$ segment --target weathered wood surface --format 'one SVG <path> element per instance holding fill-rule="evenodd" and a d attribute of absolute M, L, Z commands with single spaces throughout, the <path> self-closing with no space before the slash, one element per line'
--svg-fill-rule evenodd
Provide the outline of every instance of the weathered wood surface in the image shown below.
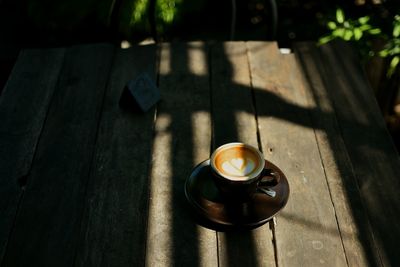
<path fill-rule="evenodd" d="M 89 45 L 73 47 L 66 52 L 65 59 L 58 82 L 40 138 L 32 167 L 27 178 L 26 190 L 20 204 L 3 262 L 4 266 L 71 266 L 74 260 L 81 222 L 81 218 L 86 191 L 86 187 L 96 138 L 97 126 L 110 67 L 113 54 L 113 47 L 108 45 Z"/>
<path fill-rule="evenodd" d="M 322 46 L 321 51 L 322 59 L 325 63 L 326 72 L 324 76 L 329 86 L 329 96 L 333 103 L 341 131 L 356 178 L 361 195 L 363 204 L 367 212 L 373 233 L 374 246 L 370 250 L 376 249 L 383 266 L 400 266 L 400 259 L 398 245 L 400 234 L 400 224 L 394 223 L 400 219 L 400 199 L 399 195 L 400 183 L 400 160 L 397 152 L 394 147 L 375 99 L 372 96 L 372 90 L 365 80 L 354 53 L 345 45 L 337 43 L 327 46 Z"/>
<path fill-rule="evenodd" d="M 223 44 L 219 43 L 212 46 L 210 61 L 211 67 L 212 107 L 213 129 L 213 150 L 224 143 L 233 142 L 243 142 L 258 147 L 257 136 L 257 128 L 255 115 L 252 98 L 250 74 L 248 66 L 247 50 L 245 42 L 228 42 Z M 268 223 L 252 231 L 219 232 L 218 235 L 219 266 L 275 266 L 274 252 L 272 240 L 272 234 Z"/>
<path fill-rule="evenodd" d="M 210 92 L 207 60 L 208 56 L 208 47 L 202 43 L 163 44 L 161 48 L 159 82 L 162 99 L 158 106 L 153 149 L 152 169 L 150 179 L 150 199 L 147 238 L 147 245 L 146 266 L 218 266 L 216 233 L 197 224 L 190 215 L 190 207 L 185 198 L 183 191 L 185 181 L 194 165 L 210 157 L 211 137 Z"/>
<path fill-rule="evenodd" d="M 107 45 L 80 46 L 63 49 L 23 51 L 0 100 L 0 264 L 6 266 L 25 265 L 56 266 L 130 266 L 135 265 L 160 266 L 398 266 L 399 260 L 396 241 L 400 238 L 397 222 L 400 206 L 398 194 L 400 164 L 373 97 L 348 51 L 341 47 L 326 46 L 319 50 L 308 44 L 297 44 L 294 55 L 281 55 L 275 43 L 265 42 L 233 42 L 206 44 L 201 42 L 139 47 L 123 50 Z M 277 226 L 271 223 L 250 231 L 217 232 L 209 229 L 194 217 L 183 191 L 184 182 L 195 165 L 209 157 L 212 150 L 224 142 L 242 141 L 259 147 L 267 158 L 279 166 L 287 175 L 292 193 L 285 209 L 277 215 Z M 140 114 L 119 108 L 119 98 L 126 82 L 138 75 L 143 70 L 158 80 L 162 101 L 148 113 Z M 157 57 L 159 61 L 157 77 L 155 71 Z"/>
<path fill-rule="evenodd" d="M 138 266 L 143 263 L 145 256 L 145 249 L 147 221 L 149 170 L 152 148 L 154 112 L 154 108 L 145 114 L 141 112 L 123 109 L 118 105 L 125 85 L 128 81 L 134 79 L 140 74 L 144 72 L 148 74 L 150 78 L 156 81 L 156 46 L 143 46 L 117 51 L 114 59 L 106 93 L 99 127 L 98 140 L 88 187 L 85 212 L 83 216 L 81 240 L 77 251 L 76 266 Z"/>
<path fill-rule="evenodd" d="M 277 255 L 279 266 L 296 266 L 300 265 L 309 266 L 343 266 L 347 265 L 341 239 L 336 220 L 335 213 L 319 153 L 309 112 L 309 107 L 306 101 L 304 89 L 295 75 L 296 68 L 293 55 L 281 55 L 274 43 L 248 42 L 249 60 L 255 94 L 256 106 L 262 146 L 266 158 L 277 164 L 289 178 L 291 193 L 287 206 L 277 217 L 276 235 L 277 247 Z"/>
<path fill-rule="evenodd" d="M 380 266 L 380 260 L 373 240 L 370 223 L 363 205 L 353 169 L 345 144 L 341 135 L 341 131 L 330 95 L 329 90 L 335 90 L 323 74 L 324 64 L 314 44 L 310 43 L 300 43 L 295 46 L 295 53 L 297 56 L 299 67 L 302 73 L 304 86 L 309 90 L 306 90 L 308 101 L 312 108 L 311 115 L 314 125 L 315 133 L 329 187 L 337 218 L 346 256 L 349 266 Z"/>
<path fill-rule="evenodd" d="M 21 53 L 1 96 L 0 101 L 0 192 L 1 199 L 0 204 L 0 262 L 3 257 L 6 247 L 10 231 L 11 231 L 18 206 L 26 182 L 26 178 L 29 174 L 39 138 L 45 121 L 49 106 L 63 61 L 64 49 L 51 49 L 46 51 L 40 50 L 26 50 Z"/>

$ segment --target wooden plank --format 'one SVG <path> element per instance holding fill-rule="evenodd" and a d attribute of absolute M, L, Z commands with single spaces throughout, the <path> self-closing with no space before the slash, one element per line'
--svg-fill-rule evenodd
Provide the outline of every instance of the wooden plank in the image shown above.
<path fill-rule="evenodd" d="M 318 149 L 311 120 L 309 114 L 310 108 L 305 98 L 305 93 L 296 77 L 294 76 L 295 70 L 293 55 L 280 55 L 275 44 L 259 42 L 248 42 L 248 46 L 252 81 L 255 92 L 256 107 L 262 145 L 266 157 L 281 168 L 288 178 L 291 189 L 291 193 L 288 204 L 277 217 L 276 236 L 277 255 L 279 266 L 317 266 L 321 265 L 330 266 L 343 266 L 347 265 L 332 203 Z"/>
<path fill-rule="evenodd" d="M 303 87 L 308 87 L 306 93 L 309 104 L 314 108 L 310 113 L 315 127 L 316 136 L 332 198 L 340 230 L 347 259 L 349 266 L 380 266 L 380 261 L 371 232 L 371 227 L 365 210 L 363 205 L 351 162 L 343 139 L 329 92 L 329 82 L 323 80 L 322 72 L 324 64 L 322 61 L 317 48 L 313 43 L 298 43 L 295 47 L 296 55 L 305 80 Z"/>
<path fill-rule="evenodd" d="M 149 220 L 148 219 L 146 266 L 218 266 L 217 255 L 216 233 L 197 224 L 191 213 L 191 207 L 185 198 L 183 190 L 185 181 L 190 174 L 192 168 L 197 164 L 210 157 L 211 137 L 210 95 L 207 57 L 209 48 L 202 43 L 176 44 L 163 44 L 161 48 L 159 85 L 162 96 L 162 100 L 158 106 L 154 140 L 150 187 Z"/>
<path fill-rule="evenodd" d="M 213 149 L 225 143 L 239 141 L 258 147 L 257 136 L 257 128 L 252 100 L 251 84 L 246 45 L 244 42 L 227 42 L 222 44 L 220 43 L 214 45 L 211 50 L 211 76 L 212 98 L 213 138 Z M 252 231 L 218 232 L 219 266 L 275 266 L 274 251 L 272 241 L 272 234 L 268 223 Z"/>
<path fill-rule="evenodd" d="M 109 45 L 89 45 L 73 47 L 68 49 L 58 83 L 40 139 L 26 188 L 9 242 L 3 263 L 7 266 L 72 266 L 78 239 L 87 182 L 94 148 L 99 117 L 106 84 L 113 53 L 113 47 Z"/>
<path fill-rule="evenodd" d="M 7 242 L 17 210 L 19 201 L 25 185 L 25 179 L 30 170 L 37 144 L 54 90 L 63 61 L 64 49 L 58 49 L 38 50 L 24 50 L 20 54 L 2 94 L 0 100 L 0 214 L 0 263 L 4 254 Z"/>
<path fill-rule="evenodd" d="M 156 80 L 156 46 L 139 46 L 124 50 L 118 50 L 115 56 L 103 108 L 91 177 L 89 183 L 85 211 L 83 217 L 81 239 L 76 260 L 76 266 L 138 266 L 143 264 L 145 256 L 145 244 L 148 213 L 148 184 L 149 168 L 153 135 L 154 108 L 144 114 L 130 110 L 120 109 L 119 102 L 123 88 L 128 81 L 135 78 L 142 72 L 146 72 L 152 79 Z"/>
<path fill-rule="evenodd" d="M 326 71 L 325 77 L 329 88 L 329 94 L 333 102 L 344 141 L 346 145 L 358 183 L 363 201 L 372 227 L 374 238 L 380 258 L 384 266 L 400 266 L 400 257 L 398 253 L 398 241 L 400 237 L 400 225 L 392 222 L 399 221 L 400 205 L 399 191 L 400 187 L 400 160 L 386 127 L 371 89 L 364 76 L 354 52 L 347 46 L 337 43 L 320 48 Z"/>

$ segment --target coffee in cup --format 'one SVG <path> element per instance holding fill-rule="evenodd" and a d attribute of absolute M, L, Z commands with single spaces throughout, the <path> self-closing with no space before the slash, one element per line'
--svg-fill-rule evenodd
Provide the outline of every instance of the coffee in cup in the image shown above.
<path fill-rule="evenodd" d="M 215 150 L 211 157 L 211 165 L 213 169 L 215 169 L 218 174 L 230 180 L 237 181 L 244 181 L 253 179 L 255 177 L 263 170 L 265 163 L 264 159 L 261 153 L 255 148 L 245 144 L 241 143 L 229 143 L 222 146 Z"/>
<path fill-rule="evenodd" d="M 215 183 L 221 194 L 226 200 L 233 203 L 236 202 L 244 202 L 250 200 L 252 196 L 257 190 L 258 183 L 265 176 L 265 172 L 271 170 L 265 169 L 265 160 L 262 153 L 257 149 L 247 144 L 241 143 L 228 143 L 217 148 L 212 154 L 210 159 L 210 163 Z M 269 173 L 269 177 L 272 177 L 272 179 L 277 180 L 271 173 Z"/>

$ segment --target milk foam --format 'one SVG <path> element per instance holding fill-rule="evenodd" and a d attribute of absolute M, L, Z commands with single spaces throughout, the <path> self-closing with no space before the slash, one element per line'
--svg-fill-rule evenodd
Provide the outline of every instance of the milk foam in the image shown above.
<path fill-rule="evenodd" d="M 255 164 L 253 160 L 251 159 L 236 158 L 228 161 L 223 162 L 221 166 L 223 171 L 229 175 L 238 176 L 245 176 L 251 173 L 255 168 Z"/>

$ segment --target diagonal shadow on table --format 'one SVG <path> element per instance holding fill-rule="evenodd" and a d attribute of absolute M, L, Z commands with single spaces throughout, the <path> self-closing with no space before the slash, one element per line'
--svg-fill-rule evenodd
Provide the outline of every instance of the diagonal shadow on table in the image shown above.
<path fill-rule="evenodd" d="M 185 68 L 190 71 L 193 58 L 190 58 L 188 50 L 192 49 L 191 44 L 172 44 L 170 53 L 171 67 L 169 74 L 160 74 L 160 89 L 167 88 L 170 92 L 162 92 L 164 100 L 159 104 L 157 119 L 164 114 L 170 116 L 171 121 L 169 129 L 171 136 L 171 147 L 169 156 L 171 160 L 172 194 L 171 202 L 172 220 L 172 228 L 170 234 L 172 238 L 174 265 L 189 264 L 193 266 L 199 266 L 202 260 L 211 260 L 200 258 L 199 245 L 203 237 L 199 235 L 195 221 L 187 217 L 191 212 L 182 192 L 183 184 L 190 171 L 187 167 L 197 164 L 194 159 L 195 135 L 198 125 L 193 125 L 193 114 L 200 112 L 206 112 L 214 118 L 212 107 L 208 104 L 200 100 L 207 90 L 211 89 L 211 97 L 214 93 L 214 88 L 209 88 L 210 84 L 210 71 L 213 63 L 208 56 L 204 63 L 208 68 L 207 72 L 198 74 L 185 72 Z M 333 156 L 333 160 L 343 180 L 346 197 L 349 201 L 351 212 L 358 230 L 357 236 L 370 266 L 376 266 L 381 265 L 380 260 L 375 253 L 376 247 L 371 236 L 371 230 L 354 175 L 351 170 L 352 166 L 343 155 L 347 153 L 345 145 L 341 144 L 341 149 L 337 150 L 338 141 L 342 140 L 340 127 L 335 113 L 322 108 L 320 103 L 327 99 L 320 99 L 317 92 L 312 91 L 316 107 L 306 108 L 292 103 L 278 95 L 261 88 L 253 88 L 249 86 L 235 85 L 239 88 L 249 94 L 253 91 L 257 93 L 256 104 L 273 101 L 280 110 L 269 110 L 268 114 L 259 111 L 255 114 L 254 107 L 238 103 L 229 113 L 225 113 L 225 134 L 223 142 L 235 141 L 239 139 L 239 130 L 235 120 L 235 112 L 245 112 L 255 117 L 273 117 L 320 131 L 325 132 L 328 140 L 328 146 Z M 340 121 L 340 125 L 351 125 L 361 133 L 370 131 L 375 126 L 369 121 L 360 122 L 351 117 L 343 116 Z M 254 247 L 255 241 L 250 231 L 240 233 L 249 255 L 248 256 L 254 266 L 261 264 L 255 260 L 256 251 Z M 228 259 L 234 259 L 238 252 L 237 248 L 238 244 L 233 243 L 237 241 L 227 237 L 225 246 Z M 385 153 L 382 146 L 360 139 L 351 146 L 358 148 L 365 147 Z M 394 263 L 399 260 L 392 254 L 393 248 L 390 240 L 384 246 L 388 251 L 390 257 L 389 261 Z M 309 79 L 310 74 L 306 66 L 303 66 L 305 70 L 303 74 L 310 88 L 314 91 L 313 81 Z M 318 229 L 318 225 L 314 225 L 302 217 L 298 222 L 311 226 Z M 233 77 L 232 68 L 228 68 L 224 74 L 229 78 Z M 209 54 L 207 47 L 199 47 L 205 55 Z M 194 87 L 194 92 L 185 92 L 186 87 Z M 219 144 L 222 140 L 214 140 L 209 143 Z M 234 266 L 236 262 L 232 260 L 228 264 Z M 334 124 L 327 128 L 326 122 Z M 230 63 L 226 55 L 224 55 L 226 62 Z M 348 234 L 344 231 L 341 239 Z M 335 228 L 328 231 L 336 232 Z M 382 202 L 383 207 L 388 203 Z M 289 213 L 286 217 L 291 218 Z M 398 236 L 397 230 L 394 235 Z M 385 243 L 385 239 L 380 241 Z M 233 80 L 232 85 L 236 84 Z"/>
<path fill-rule="evenodd" d="M 390 265 L 397 266 L 400 260 L 395 249 L 397 240 L 400 235 L 400 230 L 398 226 L 389 227 L 389 222 L 398 218 L 399 211 L 399 203 L 396 191 L 399 187 L 399 181 L 394 178 L 399 167 L 398 155 L 395 150 L 383 121 L 376 102 L 368 90 L 372 90 L 366 82 L 361 69 L 353 51 L 339 43 L 321 48 L 320 53 L 310 45 L 298 45 L 297 57 L 306 80 L 310 89 L 311 97 L 316 106 L 310 113 L 314 124 L 314 128 L 323 130 L 327 138 L 334 162 L 343 184 L 344 192 L 348 200 L 355 225 L 357 236 L 370 266 Z M 315 77 L 317 69 L 323 79 L 318 81 Z M 349 228 L 342 221 L 342 228 Z M 327 166 L 326 171 L 334 168 Z M 327 158 L 327 165 L 331 161 Z M 333 188 L 333 194 L 335 185 L 333 180 Z M 326 69 L 324 64 L 329 65 Z"/>
<path fill-rule="evenodd" d="M 225 111 L 225 124 L 217 139 L 211 140 L 211 129 L 210 119 L 214 119 L 215 115 L 210 99 L 216 88 L 210 88 L 210 71 L 213 67 L 207 47 L 200 45 L 173 44 L 170 51 L 171 57 L 170 72 L 160 73 L 160 85 L 164 100 L 159 104 L 156 124 L 164 117 L 170 121 L 164 131 L 172 137 L 167 140 L 169 148 L 164 155 L 170 165 L 170 173 L 166 175 L 171 185 L 170 211 L 172 216 L 170 232 L 166 233 L 171 239 L 171 258 L 176 260 L 171 265 L 198 266 L 208 262 L 213 262 L 211 258 L 204 257 L 209 239 L 205 239 L 199 228 L 189 215 L 191 210 L 183 195 L 183 185 L 190 172 L 191 167 L 209 156 L 211 148 L 223 142 L 240 140 L 240 126 L 236 122 L 236 114 L 242 112 L 258 118 L 272 117 L 324 133 L 327 137 L 329 152 L 343 182 L 345 190 L 358 231 L 357 237 L 368 260 L 368 265 L 375 266 L 382 265 L 376 253 L 377 249 L 376 241 L 381 247 L 379 253 L 386 254 L 388 263 L 396 267 L 400 259 L 396 250 L 400 231 L 398 226 L 386 227 L 400 214 L 398 201 L 393 204 L 391 196 L 399 189 L 398 180 L 391 181 L 393 186 L 385 187 L 384 179 L 372 180 L 387 170 L 394 178 L 398 167 L 398 157 L 386 152 L 394 152 L 388 143 L 381 142 L 382 120 L 370 113 L 364 118 L 357 118 L 353 114 L 357 109 L 348 113 L 349 107 L 371 106 L 371 102 L 362 95 L 360 101 L 356 96 L 362 94 L 357 88 L 361 88 L 351 75 L 353 71 L 347 63 L 339 61 L 338 65 L 350 83 L 337 87 L 337 92 L 329 91 L 335 83 L 332 79 L 323 80 L 323 95 L 315 88 L 313 78 L 319 73 L 313 73 L 310 66 L 314 64 L 323 68 L 320 61 L 312 56 L 307 60 L 299 56 L 304 76 L 310 88 L 315 107 L 306 108 L 288 101 L 274 92 L 273 88 L 259 88 L 236 83 L 233 79 L 233 66 L 229 66 L 228 54 L 222 53 L 222 58 L 227 67 L 224 74 L 231 82 L 227 85 L 235 86 L 244 95 L 250 95 L 252 90 L 257 94 L 256 105 L 273 102 L 277 109 L 272 109 L 265 113 L 258 109 L 256 114 L 254 107 L 239 101 Z M 251 231 L 233 232 L 231 236 L 240 235 L 246 250 L 249 260 L 254 266 L 263 264 L 256 257 L 256 241 Z M 225 243 L 228 265 L 238 264 L 234 258 L 240 256 L 236 238 L 227 238 Z M 354 162 L 353 155 L 367 154 L 371 151 L 383 159 L 365 157 L 365 170 L 351 166 Z M 327 99 L 350 99 L 343 96 L 352 93 L 356 103 L 343 101 L 335 104 L 333 110 L 327 110 L 323 107 Z M 285 216 L 309 227 L 335 232 L 335 229 L 327 229 L 309 220 L 284 214 Z M 372 202 L 363 203 L 366 196 L 376 184 L 378 191 L 385 190 L 389 194 L 375 194 L 371 196 Z M 190 49 L 199 50 L 205 57 L 202 63 L 196 62 L 197 58 L 191 58 Z M 385 217 L 374 214 L 379 209 L 390 216 Z M 389 161 L 392 169 L 383 169 Z M 347 232 L 343 231 L 342 238 L 347 236 Z M 374 235 L 371 234 L 371 224 L 373 227 Z M 200 64 L 193 70 L 193 64 Z M 154 240 L 155 244 L 163 240 Z M 214 241 L 219 241 L 214 234 Z M 367 217 L 365 213 L 373 213 Z M 362 115 L 365 110 L 359 110 Z M 369 206 L 375 209 L 368 210 Z M 380 128 L 376 129 L 376 123 Z"/>

